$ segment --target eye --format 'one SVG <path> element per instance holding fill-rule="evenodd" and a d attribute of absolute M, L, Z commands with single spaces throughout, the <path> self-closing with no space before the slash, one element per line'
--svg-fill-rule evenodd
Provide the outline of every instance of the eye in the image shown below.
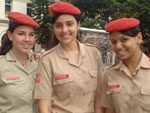
<path fill-rule="evenodd" d="M 114 46 L 117 42 L 115 40 L 111 40 L 111 42 Z"/>
<path fill-rule="evenodd" d="M 122 37 L 121 42 L 125 42 L 128 41 L 128 38 L 123 38 Z"/>
<path fill-rule="evenodd" d="M 71 27 L 73 24 L 73 22 L 69 22 L 68 21 L 67 26 Z"/>
<path fill-rule="evenodd" d="M 18 35 L 24 35 L 24 33 L 23 32 L 19 32 Z"/>
<path fill-rule="evenodd" d="M 36 35 L 33 33 L 28 34 L 32 37 L 34 37 Z"/>
<path fill-rule="evenodd" d="M 62 24 L 55 24 L 56 29 L 57 28 L 61 28 L 62 26 Z"/>

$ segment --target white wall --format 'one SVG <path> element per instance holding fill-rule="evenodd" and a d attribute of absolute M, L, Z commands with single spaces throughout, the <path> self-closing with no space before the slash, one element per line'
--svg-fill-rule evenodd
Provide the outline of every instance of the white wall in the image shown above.
<path fill-rule="evenodd" d="M 14 12 L 18 11 L 16 12 L 21 12 L 26 14 L 27 12 L 27 4 L 25 2 L 21 1 L 14 0 L 12 4 L 12 11 Z"/>
<path fill-rule="evenodd" d="M 7 15 L 5 15 L 5 0 L 0 0 L 0 20 L 3 20 L 1 21 L 0 22 L 0 41 L 2 36 L 4 34 L 8 28 L 8 23 L 2 21 L 8 20 Z M 27 12 L 27 1 L 29 0 L 12 0 L 11 12 L 12 11 L 21 12 L 26 14 Z"/>
<path fill-rule="evenodd" d="M 0 19 L 5 19 L 5 6 L 4 3 L 5 5 L 5 0 L 0 0 Z"/>

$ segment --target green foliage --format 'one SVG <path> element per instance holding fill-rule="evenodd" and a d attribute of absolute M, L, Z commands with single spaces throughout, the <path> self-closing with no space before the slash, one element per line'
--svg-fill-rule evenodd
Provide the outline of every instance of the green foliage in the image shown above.
<path fill-rule="evenodd" d="M 81 26 L 84 27 L 102 29 L 104 29 L 106 24 L 110 21 L 116 19 L 123 17 L 131 17 L 138 18 L 141 22 L 140 26 L 143 34 L 144 46 L 149 49 L 150 49 L 150 9 L 150 0 L 60 0 L 70 2 L 76 6 L 81 10 Z M 38 43 L 43 44 L 47 44 L 48 40 L 52 37 L 53 31 L 52 25 L 50 23 L 51 18 L 49 13 L 47 9 L 49 8 L 47 7 L 55 1 L 51 0 L 31 0 L 33 1 L 32 6 L 32 17 L 39 23 L 41 27 L 38 29 L 37 30 L 37 39 Z"/>
<path fill-rule="evenodd" d="M 46 0 L 30 0 L 32 1 L 31 6 L 32 10 L 31 11 L 31 15 L 34 19 L 40 26 L 40 28 L 36 29 L 36 39 L 37 43 L 44 45 L 46 45 L 47 47 L 50 38 L 51 38 L 53 33 L 52 26 L 50 23 L 51 19 L 50 13 L 49 13 L 48 9 L 49 5 L 53 3 L 53 1 L 51 0 L 52 1 Z"/>
<path fill-rule="evenodd" d="M 71 4 L 72 3 L 80 9 L 81 9 L 82 13 L 82 18 L 81 22 L 83 27 L 87 27 L 102 28 L 104 29 L 105 25 L 110 21 L 116 19 L 124 17 L 133 17 L 139 19 L 141 23 L 140 26 L 141 30 L 143 34 L 143 38 L 145 50 L 147 49 L 150 50 L 150 12 L 150 0 L 71 0 Z M 94 27 L 96 21 L 96 25 L 100 25 L 99 26 Z"/>

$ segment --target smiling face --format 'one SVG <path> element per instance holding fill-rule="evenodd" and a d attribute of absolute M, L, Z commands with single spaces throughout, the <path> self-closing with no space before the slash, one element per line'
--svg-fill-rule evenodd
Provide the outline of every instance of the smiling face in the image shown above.
<path fill-rule="evenodd" d="M 125 60 L 135 58 L 141 50 L 140 48 L 140 44 L 142 41 L 142 37 L 141 33 L 137 33 L 139 34 L 135 37 L 131 37 L 131 36 L 124 35 L 117 31 L 118 32 L 112 32 L 111 35 L 112 49 L 121 60 Z"/>
<path fill-rule="evenodd" d="M 34 33 L 35 31 L 33 27 L 29 26 L 19 26 L 17 27 L 16 27 L 14 31 L 13 32 L 13 33 L 9 31 L 8 32 L 9 41 L 10 39 L 12 42 L 12 51 L 16 53 L 25 54 L 27 54 L 31 48 L 33 48 L 35 41 L 35 33 Z"/>
<path fill-rule="evenodd" d="M 77 23 L 77 22 L 74 16 L 72 15 L 67 14 L 63 14 L 58 17 L 53 25 L 55 34 L 57 38 L 62 45 L 66 45 L 71 44 L 71 43 L 76 41 L 77 31 L 80 25 L 80 23 Z"/>

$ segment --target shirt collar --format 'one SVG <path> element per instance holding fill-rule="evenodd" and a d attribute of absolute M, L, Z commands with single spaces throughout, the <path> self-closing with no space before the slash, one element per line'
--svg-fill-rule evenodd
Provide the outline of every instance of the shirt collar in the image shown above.
<path fill-rule="evenodd" d="M 60 56 L 62 58 L 68 58 L 67 54 L 63 48 L 60 43 L 59 43 L 56 48 L 56 49 L 58 56 Z M 84 57 L 86 52 L 85 53 L 85 48 L 84 44 L 83 44 L 78 41 L 77 42 L 79 46 L 80 52 L 80 57 Z"/>
<path fill-rule="evenodd" d="M 136 69 L 143 68 L 150 68 L 150 61 L 148 57 L 143 53 L 142 52 L 142 56 L 140 61 L 139 64 L 138 64 Z M 123 60 L 122 62 L 121 60 L 119 64 L 115 66 L 115 69 L 122 69 L 126 67 L 124 63 L 123 64 Z"/>
<path fill-rule="evenodd" d="M 17 59 L 16 58 L 11 49 L 9 52 L 8 50 L 8 53 L 6 55 L 6 60 L 10 62 L 16 62 Z"/>
<path fill-rule="evenodd" d="M 143 52 L 141 59 L 140 64 L 139 62 L 139 67 L 144 68 L 150 68 L 150 60 Z"/>
<path fill-rule="evenodd" d="M 16 62 L 17 60 L 13 52 L 11 51 L 13 50 L 9 50 L 7 54 L 6 55 L 6 60 L 10 62 Z M 32 59 L 28 53 L 28 58 L 29 58 L 31 62 L 32 60 Z"/>

